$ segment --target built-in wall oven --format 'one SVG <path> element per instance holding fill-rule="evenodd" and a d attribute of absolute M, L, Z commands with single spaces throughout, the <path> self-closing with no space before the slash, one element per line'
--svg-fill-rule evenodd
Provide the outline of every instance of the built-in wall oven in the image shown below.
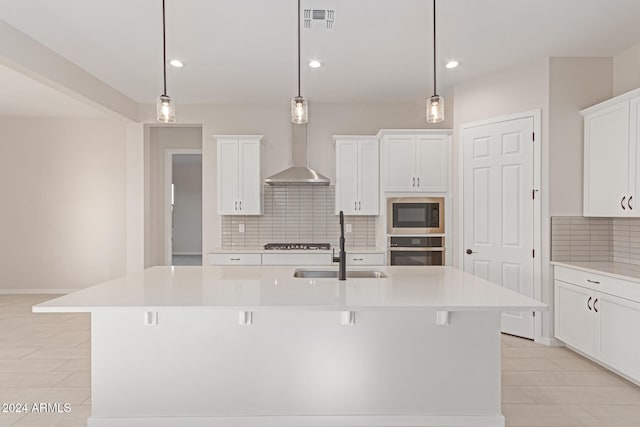
<path fill-rule="evenodd" d="M 404 234 L 416 235 L 425 234 L 444 234 L 444 197 L 398 197 L 398 198 L 387 198 L 387 234 L 391 235 Z"/>
<path fill-rule="evenodd" d="M 388 261 L 390 265 L 417 266 L 444 265 L 445 261 L 444 242 L 444 237 L 420 236 L 389 236 L 388 248 Z"/>

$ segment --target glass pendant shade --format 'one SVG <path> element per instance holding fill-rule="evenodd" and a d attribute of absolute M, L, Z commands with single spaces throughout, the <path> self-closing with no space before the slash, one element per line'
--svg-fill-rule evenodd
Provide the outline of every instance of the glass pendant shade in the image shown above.
<path fill-rule="evenodd" d="M 308 122 L 308 103 L 305 97 L 297 96 L 292 99 L 291 104 L 291 119 L 292 123 L 297 124 L 304 124 Z"/>
<path fill-rule="evenodd" d="M 171 97 L 165 95 L 161 95 L 157 101 L 157 120 L 161 122 L 168 123 L 175 123 L 175 104 Z"/>
<path fill-rule="evenodd" d="M 444 97 L 437 95 L 432 95 L 427 102 L 426 115 L 426 119 L 427 123 L 436 123 L 444 121 Z"/>

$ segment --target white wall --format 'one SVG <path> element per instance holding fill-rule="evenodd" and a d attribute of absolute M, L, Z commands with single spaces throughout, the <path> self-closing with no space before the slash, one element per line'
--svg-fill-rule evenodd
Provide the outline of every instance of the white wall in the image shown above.
<path fill-rule="evenodd" d="M 221 217 L 217 215 L 216 202 L 217 192 L 216 161 L 216 143 L 212 135 L 229 134 L 263 134 L 263 178 L 275 173 L 291 165 L 291 128 L 289 104 L 284 102 L 276 105 L 178 105 L 176 113 L 179 124 L 202 124 L 203 176 L 203 253 L 220 246 Z M 380 128 L 427 128 L 424 114 L 425 104 L 321 104 L 311 102 L 310 107 L 310 118 L 308 126 L 308 146 L 309 166 L 333 179 L 335 175 L 335 150 L 330 136 L 336 134 L 375 134 Z M 452 95 L 444 93 L 448 103 L 446 108 L 447 120 L 436 127 L 449 128 L 453 122 Z M 155 122 L 155 106 L 147 105 L 141 109 L 141 118 L 147 123 Z"/>
<path fill-rule="evenodd" d="M 640 88 L 640 43 L 612 57 L 613 59 L 613 97 L 629 91 L 633 89 Z"/>
<path fill-rule="evenodd" d="M 173 236 L 173 254 L 200 254 L 202 249 L 202 155 L 173 155 L 172 175 L 174 187 Z"/>
<path fill-rule="evenodd" d="M 173 148 L 202 148 L 202 128 L 196 127 L 164 126 L 166 127 L 150 126 L 145 131 L 145 228 L 145 268 L 156 265 L 165 265 L 165 204 L 170 202 L 165 200 L 165 150 Z"/>
<path fill-rule="evenodd" d="M 579 111 L 612 97 L 612 58 L 591 58 L 563 57 L 550 59 L 549 98 L 549 212 L 549 216 L 583 216 L 583 119 Z"/>
<path fill-rule="evenodd" d="M 126 123 L 112 119 L 80 119 L 10 118 L 2 117 L 0 121 L 0 195 L 2 209 L 0 209 L 0 292 L 31 291 L 49 292 L 82 288 L 125 274 L 126 263 Z"/>

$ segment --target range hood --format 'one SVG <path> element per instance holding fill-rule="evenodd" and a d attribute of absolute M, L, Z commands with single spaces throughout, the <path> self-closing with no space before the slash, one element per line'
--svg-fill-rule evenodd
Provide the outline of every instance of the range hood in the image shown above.
<path fill-rule="evenodd" d="M 330 179 L 312 169 L 307 166 L 307 124 L 292 124 L 292 136 L 293 166 L 286 169 L 265 179 L 265 183 L 271 185 L 291 186 L 292 185 L 326 186 L 330 184 Z"/>

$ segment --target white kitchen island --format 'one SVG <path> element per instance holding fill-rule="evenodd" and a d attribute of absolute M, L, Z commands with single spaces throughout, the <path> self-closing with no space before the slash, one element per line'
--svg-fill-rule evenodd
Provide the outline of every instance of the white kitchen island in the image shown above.
<path fill-rule="evenodd" d="M 546 305 L 450 267 L 376 267 L 389 277 L 380 279 L 306 279 L 293 277 L 294 267 L 258 267 L 154 267 L 34 306 L 33 312 L 91 312 L 92 345 L 92 414 L 87 424 L 92 427 L 239 426 L 299 427 L 308 426 L 479 426 L 504 427 L 501 411 L 500 350 L 500 312 L 546 310 Z"/>

